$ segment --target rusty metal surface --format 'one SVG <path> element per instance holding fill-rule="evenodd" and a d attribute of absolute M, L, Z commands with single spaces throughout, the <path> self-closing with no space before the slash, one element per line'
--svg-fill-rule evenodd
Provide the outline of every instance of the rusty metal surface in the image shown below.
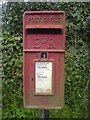
<path fill-rule="evenodd" d="M 63 11 L 26 11 L 23 16 L 23 82 L 24 90 L 23 88 L 24 98 L 24 105 L 26 108 L 43 109 L 62 109 L 64 104 L 64 74 L 65 56 L 65 44 L 66 40 L 65 35 L 65 12 Z M 41 94 L 37 95 L 35 93 L 35 61 L 53 61 L 53 94 L 51 95 L 43 95 L 45 94 L 39 95 Z M 41 55 L 40 57 L 42 51 L 45 52 L 47 52 L 47 58 L 43 59 L 41 59 Z"/>

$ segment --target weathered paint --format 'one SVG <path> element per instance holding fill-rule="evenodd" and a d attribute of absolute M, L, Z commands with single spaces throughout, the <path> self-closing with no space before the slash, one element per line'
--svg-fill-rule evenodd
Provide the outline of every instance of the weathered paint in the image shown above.
<path fill-rule="evenodd" d="M 65 40 L 66 42 L 65 33 L 65 20 L 66 20 L 64 11 L 26 11 L 23 16 L 23 84 L 24 90 L 23 88 L 24 96 L 24 106 L 27 108 L 46 109 L 62 109 L 64 104 L 64 74 L 65 56 Z M 50 94 L 46 94 L 42 93 L 39 94 L 35 93 L 35 62 L 37 61 L 42 61 L 40 62 L 46 61 L 44 62 L 49 62 L 49 61 L 53 63 L 53 67 L 52 86 L 52 91 L 54 91 Z M 41 52 L 46 52 L 47 54 L 47 58 L 41 58 Z"/>

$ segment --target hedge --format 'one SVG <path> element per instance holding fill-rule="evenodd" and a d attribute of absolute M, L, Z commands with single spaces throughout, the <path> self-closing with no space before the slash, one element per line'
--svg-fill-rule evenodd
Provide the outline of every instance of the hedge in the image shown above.
<path fill-rule="evenodd" d="M 89 15 L 89 3 L 78 3 L 73 2 L 69 3 L 63 3 L 45 2 L 31 2 L 25 3 L 15 2 L 7 2 L 9 3 L 3 5 L 3 26 L 2 57 L 3 73 L 2 82 L 3 86 L 2 90 L 3 94 L 2 98 L 3 104 L 3 108 L 2 110 L 3 114 L 2 118 L 8 119 L 13 118 L 14 120 L 18 118 L 22 119 L 25 118 L 38 118 L 39 110 L 33 109 L 27 109 L 23 107 L 23 53 L 23 40 L 22 35 L 23 37 L 22 28 L 23 30 L 22 18 L 24 11 L 28 10 L 32 11 L 39 10 L 64 10 L 66 13 L 66 46 L 65 67 L 65 99 L 64 108 L 61 110 L 50 110 L 50 118 L 88 118 L 88 94 L 87 96 L 88 88 L 88 83 L 89 85 L 88 76 L 89 72 L 88 70 L 89 62 L 88 49 L 89 51 L 88 43 L 89 39 L 88 38 L 88 34 L 89 30 L 85 28 L 87 21 L 86 19 Z"/>

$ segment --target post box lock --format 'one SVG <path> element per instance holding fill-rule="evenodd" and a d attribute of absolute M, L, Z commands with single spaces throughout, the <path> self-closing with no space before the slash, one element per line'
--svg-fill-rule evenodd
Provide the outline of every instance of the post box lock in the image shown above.
<path fill-rule="evenodd" d="M 47 58 L 47 52 L 41 52 L 41 58 Z"/>
<path fill-rule="evenodd" d="M 23 16 L 23 67 L 23 73 L 24 99 L 24 105 L 26 108 L 45 109 L 59 109 L 63 108 L 64 100 L 64 71 L 65 47 L 65 41 L 66 43 L 65 34 L 65 30 L 66 32 L 65 25 L 65 12 L 63 11 L 26 11 Z"/>

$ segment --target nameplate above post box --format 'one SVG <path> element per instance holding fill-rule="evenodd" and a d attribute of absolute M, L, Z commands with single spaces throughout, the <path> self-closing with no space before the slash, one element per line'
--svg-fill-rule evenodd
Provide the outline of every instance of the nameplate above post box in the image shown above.
<path fill-rule="evenodd" d="M 65 30 L 66 22 L 65 11 L 26 11 L 23 16 L 23 72 L 24 100 L 24 106 L 27 108 L 46 109 L 59 109 L 63 108 L 64 100 L 64 73 L 65 55 L 65 44 L 66 40 L 65 35 L 66 28 Z"/>

